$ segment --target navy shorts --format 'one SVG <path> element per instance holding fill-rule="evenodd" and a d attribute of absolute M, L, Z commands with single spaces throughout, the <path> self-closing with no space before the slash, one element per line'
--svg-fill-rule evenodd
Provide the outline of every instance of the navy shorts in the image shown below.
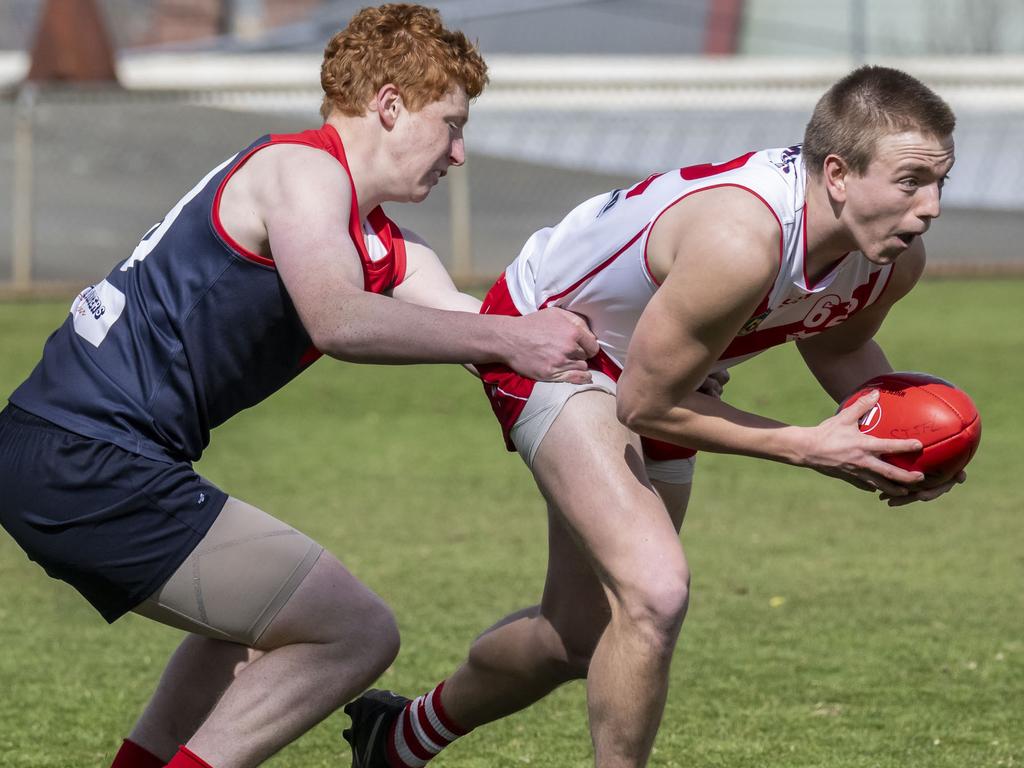
<path fill-rule="evenodd" d="M 77 435 L 9 404 L 0 415 L 0 522 L 31 559 L 41 565 L 50 576 L 70 583 L 111 623 L 159 589 L 200 542 L 226 502 L 228 495 L 194 472 L 189 462 L 164 463 L 133 454 L 109 443 Z"/>

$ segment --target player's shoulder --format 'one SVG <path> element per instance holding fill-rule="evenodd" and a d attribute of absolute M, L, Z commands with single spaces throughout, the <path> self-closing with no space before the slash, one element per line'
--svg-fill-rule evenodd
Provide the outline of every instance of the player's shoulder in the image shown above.
<path fill-rule="evenodd" d="M 242 169 L 244 182 L 260 198 L 270 201 L 299 197 L 306 199 L 318 197 L 334 202 L 351 200 L 351 180 L 345 167 L 334 157 L 322 149 L 304 144 L 290 143 L 271 143 L 253 155 Z"/>
<path fill-rule="evenodd" d="M 648 242 L 648 260 L 653 273 L 659 281 L 672 272 L 685 271 L 691 278 L 694 273 L 720 276 L 722 281 L 739 284 L 749 283 L 757 290 L 763 290 L 775 276 L 778 268 L 781 233 L 779 220 L 760 198 L 739 186 L 722 185 L 684 199 L 660 217 L 651 232 Z"/>
<path fill-rule="evenodd" d="M 334 156 L 322 148 L 303 143 L 281 142 L 271 142 L 254 155 L 249 162 L 270 169 L 301 174 L 320 174 L 328 176 L 349 178 L 344 165 Z"/>

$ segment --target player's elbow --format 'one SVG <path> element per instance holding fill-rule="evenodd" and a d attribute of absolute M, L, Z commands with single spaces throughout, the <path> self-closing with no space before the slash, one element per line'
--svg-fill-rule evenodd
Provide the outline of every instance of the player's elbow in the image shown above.
<path fill-rule="evenodd" d="M 639 433 L 643 431 L 643 427 L 650 423 L 652 415 L 651 403 L 647 401 L 638 393 L 630 388 L 620 388 L 617 393 L 616 402 L 616 414 L 619 422 L 631 430 Z"/>

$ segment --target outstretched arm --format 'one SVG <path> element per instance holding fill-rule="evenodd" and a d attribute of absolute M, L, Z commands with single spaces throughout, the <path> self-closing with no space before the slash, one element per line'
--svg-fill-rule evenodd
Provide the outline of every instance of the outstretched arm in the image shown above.
<path fill-rule="evenodd" d="M 859 487 L 869 484 L 895 496 L 907 493 L 902 486 L 922 479 L 920 473 L 908 472 L 880 460 L 881 454 L 918 449 L 920 445 L 916 440 L 881 440 L 859 433 L 855 420 L 874 404 L 869 399 L 815 427 L 795 427 L 739 409 L 695 391 L 773 283 L 778 264 L 779 228 L 769 210 L 751 194 L 732 188 L 705 191 L 686 200 L 660 219 L 647 249 L 653 261 L 670 262 L 667 277 L 641 317 L 629 349 L 626 368 L 619 384 L 619 417 L 636 432 L 701 450 L 748 455 L 802 466 L 837 475 Z"/>
<path fill-rule="evenodd" d="M 432 308 L 477 313 L 482 302 L 468 294 L 460 293 L 434 251 L 412 231 L 402 230 L 406 240 L 406 253 L 407 265 L 405 279 L 392 292 L 393 296 L 402 301 Z M 528 346 L 520 351 L 528 356 L 532 346 L 546 343 L 542 328 L 535 333 L 529 330 L 533 323 L 561 322 L 559 315 L 566 315 L 571 322 L 577 325 L 584 323 L 581 319 L 561 309 L 549 309 L 518 319 L 519 324 L 530 333 Z M 551 381 L 565 381 L 573 383 L 588 383 L 591 379 L 590 370 L 578 370 L 579 357 L 566 358 L 553 375 L 544 378 Z M 596 342 L 588 328 L 586 333 L 591 336 L 592 346 L 587 345 L 588 357 L 597 351 Z M 473 365 L 465 365 L 471 374 L 479 375 Z"/>
<path fill-rule="evenodd" d="M 299 145 L 264 150 L 276 153 L 272 162 L 265 163 L 253 196 L 256 212 L 266 229 L 269 247 L 283 282 L 314 344 L 324 353 L 347 361 L 379 363 L 504 363 L 530 378 L 545 378 L 565 370 L 586 370 L 586 358 L 597 349 L 584 321 L 568 313 L 538 318 L 528 323 L 507 317 L 478 315 L 469 311 L 451 312 L 412 304 L 364 291 L 360 260 L 346 230 L 352 203 L 348 177 L 342 167 L 325 153 Z"/>

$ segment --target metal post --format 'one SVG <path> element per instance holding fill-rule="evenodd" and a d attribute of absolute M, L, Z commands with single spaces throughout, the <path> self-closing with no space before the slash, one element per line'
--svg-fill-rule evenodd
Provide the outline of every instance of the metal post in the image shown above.
<path fill-rule="evenodd" d="M 473 263 L 471 241 L 471 223 L 468 160 L 460 167 L 450 167 L 448 175 L 452 253 L 452 274 L 455 281 L 463 284 L 473 279 Z"/>
<path fill-rule="evenodd" d="M 12 230 L 12 286 L 17 291 L 28 291 L 32 281 L 34 175 L 33 160 L 33 114 L 37 93 L 36 85 L 27 82 L 20 90 L 16 102 L 15 114 Z"/>

